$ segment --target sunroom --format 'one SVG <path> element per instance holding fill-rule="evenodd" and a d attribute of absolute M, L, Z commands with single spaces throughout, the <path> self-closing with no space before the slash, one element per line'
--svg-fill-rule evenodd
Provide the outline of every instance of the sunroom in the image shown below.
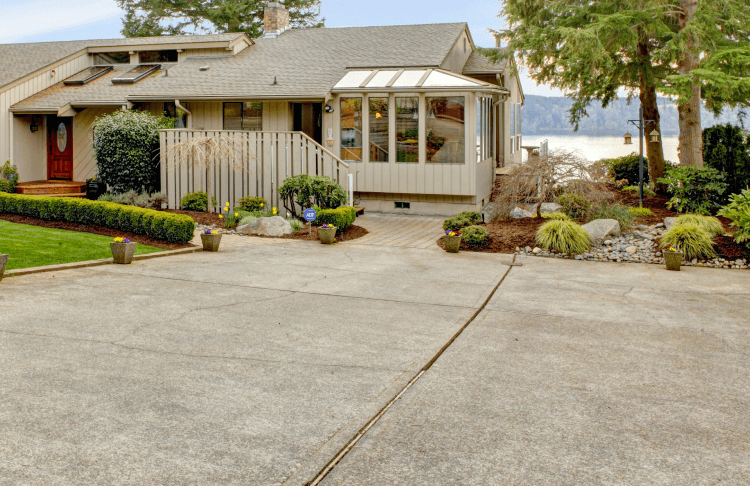
<path fill-rule="evenodd" d="M 508 92 L 505 88 L 440 69 L 426 68 L 351 69 L 331 90 L 331 101 L 325 110 L 333 113 L 333 127 L 329 128 L 328 139 L 336 155 L 349 164 L 349 172 L 354 175 L 355 198 L 370 210 L 419 214 L 449 214 L 467 210 L 480 210 L 489 200 L 494 180 L 497 146 L 502 137 L 499 106 L 507 98 Z"/>

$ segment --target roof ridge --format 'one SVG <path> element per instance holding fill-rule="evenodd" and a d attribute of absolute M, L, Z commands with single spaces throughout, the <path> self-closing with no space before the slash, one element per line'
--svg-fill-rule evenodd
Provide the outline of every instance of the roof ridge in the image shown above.
<path fill-rule="evenodd" d="M 0 47 L 7 46 L 25 46 L 45 44 L 61 44 L 86 43 L 95 42 L 116 41 L 120 41 L 128 39 L 141 39 L 145 40 L 152 39 L 175 38 L 191 37 L 192 38 L 212 36 L 233 35 L 240 36 L 246 34 L 243 32 L 231 32 L 227 33 L 203 34 L 190 34 L 170 35 L 154 36 L 132 37 L 102 38 L 56 41 L 26 42 L 12 43 L 0 43 Z"/>

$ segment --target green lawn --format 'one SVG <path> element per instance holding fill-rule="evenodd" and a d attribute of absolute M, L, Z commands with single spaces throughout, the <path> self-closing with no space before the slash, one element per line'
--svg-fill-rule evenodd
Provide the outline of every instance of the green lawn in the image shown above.
<path fill-rule="evenodd" d="M 0 220 L 0 254 L 10 254 L 6 269 L 8 270 L 75 262 L 107 258 L 111 258 L 110 243 L 112 238 L 100 235 L 19 224 Z M 144 245 L 138 244 L 136 248 L 136 254 L 146 254 L 165 250 Z"/>

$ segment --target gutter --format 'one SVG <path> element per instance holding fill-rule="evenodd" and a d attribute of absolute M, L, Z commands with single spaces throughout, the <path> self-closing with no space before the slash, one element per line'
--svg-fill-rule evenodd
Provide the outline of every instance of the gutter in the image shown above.
<path fill-rule="evenodd" d="M 179 99 L 175 99 L 175 107 L 183 111 L 188 115 L 187 122 L 187 127 L 185 128 L 191 129 L 192 127 L 192 112 L 191 112 L 181 104 Z"/>

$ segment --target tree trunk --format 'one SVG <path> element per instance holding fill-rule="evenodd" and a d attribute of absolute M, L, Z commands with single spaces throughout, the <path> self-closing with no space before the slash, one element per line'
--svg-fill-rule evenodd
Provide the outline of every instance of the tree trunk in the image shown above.
<path fill-rule="evenodd" d="M 660 122 L 660 117 L 658 109 L 656 89 L 653 81 L 649 76 L 646 70 L 646 66 L 650 66 L 648 45 L 644 43 L 639 43 L 638 48 L 639 57 L 642 59 L 642 66 L 639 73 L 640 81 L 640 93 L 639 97 L 645 120 L 653 120 L 653 122 L 646 122 L 644 128 L 646 144 L 646 149 L 648 161 L 648 172 L 650 180 L 654 183 L 655 187 L 659 192 L 663 192 L 664 186 L 656 183 L 656 180 L 664 176 L 665 168 L 665 163 L 661 135 L 657 142 L 652 142 L 649 135 L 651 131 L 655 130 L 661 133 Z"/>
<path fill-rule="evenodd" d="M 692 94 L 688 100 L 681 99 L 678 104 L 679 126 L 680 132 L 678 149 L 680 161 L 680 165 L 685 166 L 703 167 L 702 133 L 700 109 L 701 105 L 700 92 L 700 85 L 695 84 L 692 88 Z M 693 36 L 686 42 L 686 46 L 678 61 L 678 73 L 686 76 L 699 67 L 700 62 L 696 53 L 699 46 L 699 40 Z M 683 13 L 679 20 L 679 31 L 683 30 L 693 17 L 697 9 L 697 0 L 679 0 Z"/>

